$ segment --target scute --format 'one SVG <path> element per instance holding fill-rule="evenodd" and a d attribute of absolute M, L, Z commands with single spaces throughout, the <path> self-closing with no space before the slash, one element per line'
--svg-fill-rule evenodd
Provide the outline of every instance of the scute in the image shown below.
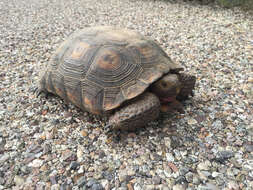
<path fill-rule="evenodd" d="M 47 91 L 57 94 L 65 100 L 71 102 L 81 109 L 97 114 L 104 114 L 118 107 L 124 102 L 138 96 L 144 92 L 152 83 L 156 81 L 164 75 L 172 71 L 176 72 L 183 69 L 180 66 L 172 62 L 165 52 L 153 41 L 132 30 L 122 29 L 114 27 L 101 26 L 99 27 L 90 27 L 74 33 L 63 43 L 53 56 L 45 73 L 41 78 L 40 85 Z"/>
<path fill-rule="evenodd" d="M 142 82 L 143 81 L 136 80 L 132 80 L 131 82 L 121 87 L 122 92 L 126 100 L 132 99 L 133 98 L 137 96 L 143 92 L 145 91 L 145 89 L 150 85 Z"/>

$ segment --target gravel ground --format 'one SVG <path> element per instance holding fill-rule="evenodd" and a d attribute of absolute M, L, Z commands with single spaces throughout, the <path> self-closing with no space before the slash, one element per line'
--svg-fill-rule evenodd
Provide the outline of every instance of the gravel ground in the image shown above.
<path fill-rule="evenodd" d="M 253 56 L 253 17 L 244 15 L 237 9 L 229 10 L 181 2 L 173 3 L 168 1 L 100 0 L 1 0 L 0 5 L 0 150 L 0 189 L 90 189 L 97 190 L 102 189 L 139 190 L 143 189 L 204 190 L 224 189 L 229 190 L 243 189 L 248 190 L 253 189 L 253 78 L 252 70 Z M 53 52 L 66 37 L 74 31 L 90 25 L 115 25 L 135 29 L 145 35 L 153 37 L 164 49 L 173 60 L 185 66 L 187 71 L 197 76 L 197 83 L 194 97 L 185 102 L 185 113 L 163 114 L 158 120 L 151 123 L 145 128 L 132 133 L 123 132 L 118 135 L 106 136 L 103 130 L 104 121 L 80 110 L 72 105 L 68 107 L 59 98 L 51 96 L 47 99 L 42 96 L 37 98 L 33 93 L 38 81 L 38 73 L 47 63 Z"/>

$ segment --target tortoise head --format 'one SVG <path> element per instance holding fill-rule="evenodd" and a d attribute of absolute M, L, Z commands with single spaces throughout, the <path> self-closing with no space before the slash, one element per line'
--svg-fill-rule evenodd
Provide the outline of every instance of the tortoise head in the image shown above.
<path fill-rule="evenodd" d="M 164 102 L 170 102 L 174 100 L 179 93 L 181 89 L 182 85 L 177 74 L 167 74 L 153 84 L 151 86 L 151 91 L 158 96 L 161 101 Z"/>

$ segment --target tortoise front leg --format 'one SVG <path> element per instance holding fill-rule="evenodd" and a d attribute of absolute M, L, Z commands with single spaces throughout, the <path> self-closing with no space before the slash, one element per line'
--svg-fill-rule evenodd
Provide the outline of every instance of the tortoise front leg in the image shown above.
<path fill-rule="evenodd" d="M 145 125 L 151 121 L 155 120 L 159 115 L 160 103 L 159 99 L 154 94 L 147 92 L 128 102 L 113 115 L 109 118 L 109 125 L 106 125 L 113 129 L 117 129 L 124 130 L 132 131 L 136 129 L 137 128 L 145 126 Z"/>
<path fill-rule="evenodd" d="M 179 79 L 182 84 L 182 87 L 178 95 L 177 94 L 177 98 L 179 101 L 186 100 L 190 94 L 191 95 L 193 96 L 193 90 L 195 86 L 196 81 L 196 77 L 194 76 L 182 73 L 179 74 Z"/>
<path fill-rule="evenodd" d="M 182 103 L 177 100 L 176 99 L 175 97 L 172 101 L 165 103 L 162 104 L 160 109 L 162 113 L 163 112 L 167 112 L 168 114 L 168 112 L 172 113 L 176 111 L 181 112 L 179 113 L 184 113 L 184 109 Z"/>

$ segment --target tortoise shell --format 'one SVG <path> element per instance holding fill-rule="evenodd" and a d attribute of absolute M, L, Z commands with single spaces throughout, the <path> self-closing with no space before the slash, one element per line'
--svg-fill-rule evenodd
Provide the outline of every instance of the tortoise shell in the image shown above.
<path fill-rule="evenodd" d="M 104 27 L 96 27 L 86 28 L 71 35 L 58 49 L 52 57 L 48 66 L 41 78 L 40 83 L 40 88 L 44 91 L 58 95 L 66 101 L 71 102 L 78 107 L 95 114 L 105 114 L 119 107 L 122 103 L 134 98 L 143 93 L 150 85 L 167 73 L 180 71 L 183 68 L 174 63 L 160 47 L 152 40 L 134 31 L 126 29 L 122 29 L 114 27 Z"/>

